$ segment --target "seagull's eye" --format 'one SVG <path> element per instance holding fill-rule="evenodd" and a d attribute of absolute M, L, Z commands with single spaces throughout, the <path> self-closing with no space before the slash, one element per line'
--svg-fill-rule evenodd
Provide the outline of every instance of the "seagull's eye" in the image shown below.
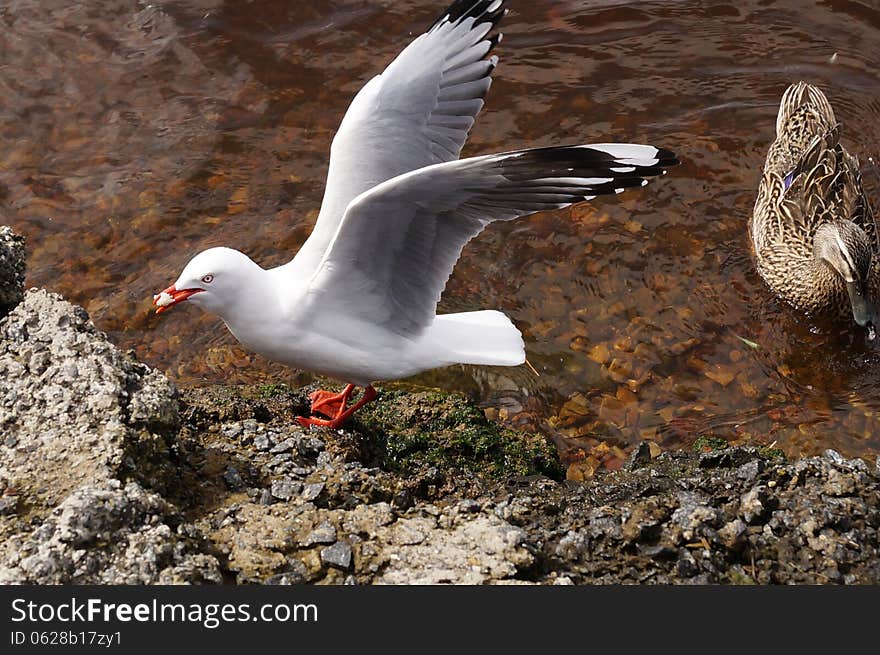
<path fill-rule="evenodd" d="M 210 284 L 213 280 L 215 275 L 211 274 L 205 274 L 201 279 L 202 282 L 206 284 Z"/>

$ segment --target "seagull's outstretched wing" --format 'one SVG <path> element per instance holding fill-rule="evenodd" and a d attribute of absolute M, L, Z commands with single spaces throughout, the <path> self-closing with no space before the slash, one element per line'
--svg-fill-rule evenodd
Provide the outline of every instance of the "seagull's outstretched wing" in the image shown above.
<path fill-rule="evenodd" d="M 564 207 L 593 197 L 647 184 L 647 178 L 665 173 L 665 169 L 678 163 L 674 153 L 646 145 L 620 144 L 601 144 L 534 149 L 471 158 L 438 164 L 398 176 L 358 196 L 350 204 L 332 242 L 309 284 L 308 301 L 319 304 L 323 316 L 345 316 L 367 324 L 375 324 L 402 336 L 416 336 L 432 322 L 441 293 L 465 244 L 492 221 L 511 219 L 539 211 Z"/>
<path fill-rule="evenodd" d="M 324 199 L 314 230 L 303 248 L 308 256 L 320 258 L 333 237 L 349 202 L 359 194 L 389 179 L 424 166 L 457 159 L 491 83 L 490 75 L 497 62 L 497 57 L 485 58 L 502 36 L 489 34 L 506 11 L 503 7 L 504 0 L 456 0 L 430 28 L 408 45 L 384 71 L 366 84 L 352 102 L 333 141 Z"/>

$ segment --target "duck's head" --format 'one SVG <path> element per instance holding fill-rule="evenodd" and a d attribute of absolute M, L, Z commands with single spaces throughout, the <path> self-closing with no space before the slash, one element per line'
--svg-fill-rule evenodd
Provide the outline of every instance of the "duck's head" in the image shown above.
<path fill-rule="evenodd" d="M 844 220 L 822 224 L 815 233 L 813 247 L 816 258 L 828 265 L 842 278 L 847 290 L 855 323 L 869 330 L 869 336 L 873 338 L 877 317 L 875 308 L 867 295 L 873 254 L 870 239 L 863 229 L 851 221 Z"/>
<path fill-rule="evenodd" d="M 190 260 L 174 284 L 154 296 L 154 303 L 157 307 L 156 313 L 161 313 L 174 305 L 187 300 L 204 309 L 223 317 L 239 304 L 253 284 L 255 272 L 263 270 L 245 254 L 233 249 L 224 247 L 216 247 L 201 252 Z"/>

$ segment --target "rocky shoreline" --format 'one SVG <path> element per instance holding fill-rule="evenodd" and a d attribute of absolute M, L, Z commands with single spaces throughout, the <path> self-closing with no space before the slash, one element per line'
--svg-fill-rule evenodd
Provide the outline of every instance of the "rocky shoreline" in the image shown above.
<path fill-rule="evenodd" d="M 292 418 L 306 409 L 308 390 L 280 386 L 176 388 L 165 376 L 117 349 L 90 321 L 85 311 L 44 290 L 23 291 L 24 243 L 6 228 L 0 233 L 0 583 L 516 584 L 655 583 L 659 584 L 880 583 L 880 469 L 828 450 L 824 456 L 788 461 L 776 453 L 747 448 L 723 448 L 706 452 L 658 452 L 643 443 L 620 471 L 602 471 L 582 482 L 566 481 L 551 446 L 540 436 L 517 433 L 490 421 L 461 395 L 383 391 L 379 402 L 345 430 L 304 432 Z"/>

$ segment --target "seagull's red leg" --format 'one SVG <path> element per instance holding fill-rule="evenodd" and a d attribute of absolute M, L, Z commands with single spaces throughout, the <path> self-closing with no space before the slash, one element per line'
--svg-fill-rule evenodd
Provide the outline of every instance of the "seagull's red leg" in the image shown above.
<path fill-rule="evenodd" d="M 345 409 L 352 392 L 355 388 L 353 384 L 348 384 L 342 392 L 338 393 L 334 393 L 324 390 L 318 390 L 311 393 L 309 397 L 312 402 L 310 410 L 312 414 L 320 414 L 329 418 L 333 418 Z"/>
<path fill-rule="evenodd" d="M 304 427 L 315 425 L 333 429 L 337 429 L 359 409 L 376 398 L 377 394 L 376 390 L 369 384 L 365 389 L 360 399 L 353 405 L 349 408 L 345 409 L 344 405 L 340 407 L 338 413 L 331 419 L 327 420 L 314 417 L 297 417 L 297 421 Z"/>

